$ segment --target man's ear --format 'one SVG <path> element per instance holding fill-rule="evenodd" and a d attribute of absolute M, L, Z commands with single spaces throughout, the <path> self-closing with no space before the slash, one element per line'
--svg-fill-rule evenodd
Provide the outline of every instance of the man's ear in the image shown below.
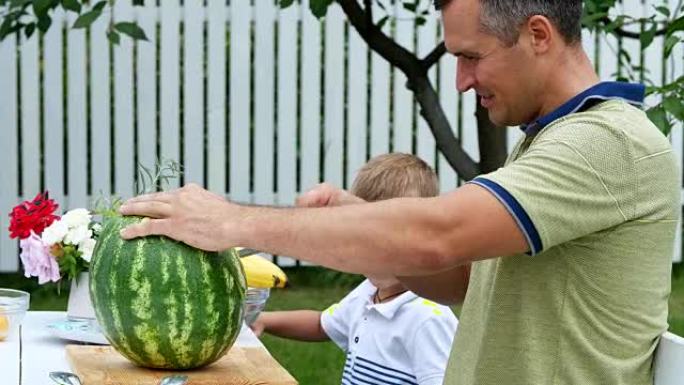
<path fill-rule="evenodd" d="M 559 36 L 555 28 L 547 17 L 540 15 L 535 15 L 530 17 L 523 27 L 523 31 L 522 32 L 528 36 L 530 46 L 535 53 L 543 53 L 548 51 L 552 45 L 553 39 Z"/>

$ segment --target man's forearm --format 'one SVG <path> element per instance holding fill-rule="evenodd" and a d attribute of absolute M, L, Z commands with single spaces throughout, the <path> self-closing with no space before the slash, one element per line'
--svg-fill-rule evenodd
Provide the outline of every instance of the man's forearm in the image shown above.
<path fill-rule="evenodd" d="M 446 239 L 454 220 L 434 200 L 405 198 L 372 203 L 333 207 L 302 209 L 284 209 L 260 207 L 244 207 L 239 228 L 224 231 L 237 231 L 240 244 L 280 255 L 288 255 L 342 271 L 367 274 L 380 273 L 406 276 L 432 274 L 445 269 L 446 254 L 459 251 L 455 250 L 446 251 L 442 240 Z"/>

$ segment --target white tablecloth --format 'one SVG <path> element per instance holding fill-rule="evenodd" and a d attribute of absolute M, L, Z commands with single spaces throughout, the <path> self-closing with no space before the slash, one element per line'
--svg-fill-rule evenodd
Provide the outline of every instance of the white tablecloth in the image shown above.
<path fill-rule="evenodd" d="M 20 332 L 5 341 L 0 342 L 0 385 L 46 385 L 52 383 L 47 374 L 52 371 L 71 371 L 66 359 L 64 347 L 68 344 L 79 343 L 61 339 L 52 335 L 47 327 L 51 323 L 63 321 L 67 318 L 65 312 L 28 312 L 25 317 Z M 249 347 L 261 347 L 266 349 L 249 328 L 243 326 L 236 342 L 236 346 Z"/>

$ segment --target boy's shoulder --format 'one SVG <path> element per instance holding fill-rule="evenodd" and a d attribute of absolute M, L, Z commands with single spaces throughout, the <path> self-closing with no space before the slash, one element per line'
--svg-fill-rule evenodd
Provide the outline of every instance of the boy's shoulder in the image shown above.
<path fill-rule="evenodd" d="M 405 316 L 415 319 L 415 322 L 421 323 L 431 319 L 439 321 L 458 323 L 457 319 L 451 308 L 448 307 L 422 297 L 416 296 L 414 299 L 404 304 L 401 309 L 401 313 Z"/>

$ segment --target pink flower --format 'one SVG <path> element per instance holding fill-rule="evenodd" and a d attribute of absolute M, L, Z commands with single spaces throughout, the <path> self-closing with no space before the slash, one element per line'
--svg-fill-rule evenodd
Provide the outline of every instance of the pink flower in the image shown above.
<path fill-rule="evenodd" d="M 40 284 L 43 284 L 49 281 L 56 282 L 60 280 L 60 273 L 58 264 L 55 258 L 50 254 L 49 245 L 44 244 L 41 239 L 35 232 L 31 231 L 29 237 L 24 239 L 20 240 L 21 253 L 20 255 L 24 268 L 26 277 L 37 276 Z"/>

